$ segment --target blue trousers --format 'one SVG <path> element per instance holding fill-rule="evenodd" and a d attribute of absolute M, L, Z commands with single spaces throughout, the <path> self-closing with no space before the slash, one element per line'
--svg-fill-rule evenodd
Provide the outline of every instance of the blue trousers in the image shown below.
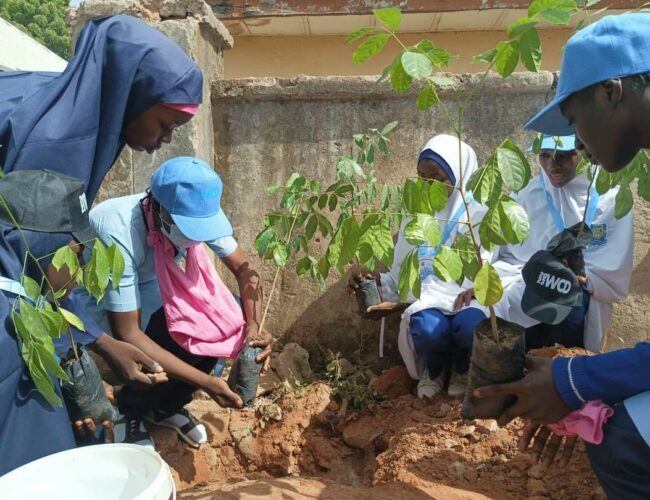
<path fill-rule="evenodd" d="M 473 339 L 473 331 L 475 326 L 487 317 L 479 309 L 467 308 L 454 315 L 447 315 L 436 309 L 426 309 L 411 315 L 409 329 L 416 352 L 428 370 L 430 379 L 438 377 L 444 369 L 450 355 L 453 362 L 454 368 L 457 373 L 466 373 L 468 369 Z"/>
<path fill-rule="evenodd" d="M 555 325 L 541 323 L 525 329 L 525 343 L 526 351 L 531 349 L 540 348 L 556 344 L 560 344 L 566 347 L 584 347 L 584 324 L 590 301 L 590 296 L 583 288 L 582 303 L 580 306 L 573 307 L 563 322 Z"/>
<path fill-rule="evenodd" d="M 609 499 L 641 500 L 650 498 L 650 448 L 638 431 L 622 403 L 614 407 L 615 413 L 607 422 L 604 427 L 604 441 L 599 445 L 586 443 L 587 453 L 595 474 Z"/>

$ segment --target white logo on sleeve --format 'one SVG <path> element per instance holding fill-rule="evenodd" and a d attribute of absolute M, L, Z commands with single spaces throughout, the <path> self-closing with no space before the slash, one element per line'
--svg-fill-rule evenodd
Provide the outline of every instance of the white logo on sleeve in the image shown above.
<path fill-rule="evenodd" d="M 85 193 L 84 193 L 79 196 L 80 204 L 82 213 L 85 213 L 88 209 L 87 201 Z"/>
<path fill-rule="evenodd" d="M 563 294 L 568 294 L 571 288 L 571 283 L 567 280 L 542 271 L 539 274 L 536 283 L 541 285 L 547 288 L 554 289 Z"/>

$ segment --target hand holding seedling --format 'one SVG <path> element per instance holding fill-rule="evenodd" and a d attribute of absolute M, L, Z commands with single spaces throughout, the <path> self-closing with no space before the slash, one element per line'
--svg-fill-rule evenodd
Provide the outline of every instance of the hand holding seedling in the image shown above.
<path fill-rule="evenodd" d="M 375 279 L 378 283 L 378 287 L 380 284 L 376 275 L 371 272 L 366 268 L 362 266 L 352 266 L 348 272 L 348 276 L 347 289 L 350 294 L 354 294 L 359 288 L 359 282 L 363 279 Z"/>
<path fill-rule="evenodd" d="M 466 290 L 458 295 L 454 301 L 453 310 L 456 311 L 466 306 L 469 306 L 471 302 L 474 297 L 474 288 L 469 288 L 471 289 Z"/>
<path fill-rule="evenodd" d="M 517 396 L 517 401 L 504 410 L 497 420 L 500 426 L 504 426 L 516 417 L 520 417 L 530 421 L 534 425 L 539 425 L 555 423 L 571 411 L 559 395 L 554 385 L 552 371 L 552 360 L 527 356 L 526 361 L 527 374 L 523 379 L 513 382 L 482 387 L 474 391 L 474 396 L 480 398 L 501 397 L 510 395 Z"/>
<path fill-rule="evenodd" d="M 559 466 L 567 466 L 570 460 L 577 440 L 577 436 L 570 437 L 556 435 L 545 426 L 536 425 L 528 422 L 523 430 L 523 434 L 519 442 L 519 451 L 523 452 L 530 451 L 535 465 L 542 458 L 542 467 L 544 471 L 548 469 L 553 462 L 558 453 L 563 442 L 564 442 L 562 453 L 559 462 Z"/>
<path fill-rule="evenodd" d="M 367 308 L 367 318 L 371 319 L 378 320 L 394 313 L 401 313 L 407 308 L 409 304 L 394 302 L 385 301 L 378 304 L 371 306 Z"/>
<path fill-rule="evenodd" d="M 256 322 L 247 323 L 246 330 L 246 337 L 249 347 L 259 347 L 264 349 L 254 360 L 259 364 L 263 364 L 261 373 L 265 373 L 268 371 L 270 364 L 272 348 L 272 337 L 265 329 L 261 332 L 259 331 L 259 327 Z"/>
<path fill-rule="evenodd" d="M 79 440 L 94 436 L 96 432 L 96 424 L 92 418 L 87 418 L 73 422 L 73 429 Z M 114 401 L 114 391 L 113 387 L 105 382 L 103 382 L 104 391 L 105 391 L 107 399 L 112 402 Z M 107 430 L 109 430 L 113 427 L 113 423 L 109 420 L 104 420 L 101 425 Z"/>

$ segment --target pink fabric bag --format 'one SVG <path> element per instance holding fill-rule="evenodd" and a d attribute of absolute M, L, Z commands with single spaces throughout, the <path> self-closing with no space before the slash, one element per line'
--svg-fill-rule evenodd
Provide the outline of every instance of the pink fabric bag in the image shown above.
<path fill-rule="evenodd" d="M 190 353 L 201 356 L 234 358 L 240 351 L 245 341 L 245 321 L 242 310 L 229 290 L 222 282 L 207 254 L 204 247 L 200 244 L 189 247 L 186 254 L 184 272 L 177 263 L 175 256 L 175 247 L 155 226 L 149 198 L 143 201 L 143 209 L 148 228 L 147 243 L 154 248 L 154 263 L 169 332 L 173 340 Z"/>
<path fill-rule="evenodd" d="M 582 408 L 566 415 L 564 418 L 555 424 L 548 425 L 549 429 L 556 434 L 560 436 L 578 436 L 590 443 L 598 445 L 602 443 L 603 439 L 603 427 L 606 422 L 613 414 L 615 410 L 599 401 L 590 401 Z"/>

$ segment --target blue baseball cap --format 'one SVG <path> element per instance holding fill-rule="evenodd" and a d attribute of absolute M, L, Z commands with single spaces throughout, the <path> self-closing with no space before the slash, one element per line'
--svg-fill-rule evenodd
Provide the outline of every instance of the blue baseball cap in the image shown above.
<path fill-rule="evenodd" d="M 574 34 L 565 46 L 555 98 L 526 124 L 525 128 L 551 135 L 562 136 L 574 134 L 575 130 L 562 115 L 559 105 L 572 94 L 595 84 L 609 79 L 630 76 L 650 71 L 650 13 L 635 13 L 607 16 Z"/>
<path fill-rule="evenodd" d="M 209 241 L 219 238 L 232 235 L 233 231 L 230 223 L 220 206 L 223 184 L 218 174 L 205 162 L 192 157 L 176 157 L 165 162 L 153 173 L 151 181 L 151 191 L 156 200 L 165 208 L 180 231 L 188 238 L 195 241 Z"/>
<path fill-rule="evenodd" d="M 575 135 L 563 136 L 559 136 L 544 135 L 541 145 L 541 149 L 563 151 L 572 151 L 576 149 L 575 144 Z M 527 150 L 529 153 L 534 151 L 532 144 Z M 558 141 L 555 140 L 557 136 Z"/>

